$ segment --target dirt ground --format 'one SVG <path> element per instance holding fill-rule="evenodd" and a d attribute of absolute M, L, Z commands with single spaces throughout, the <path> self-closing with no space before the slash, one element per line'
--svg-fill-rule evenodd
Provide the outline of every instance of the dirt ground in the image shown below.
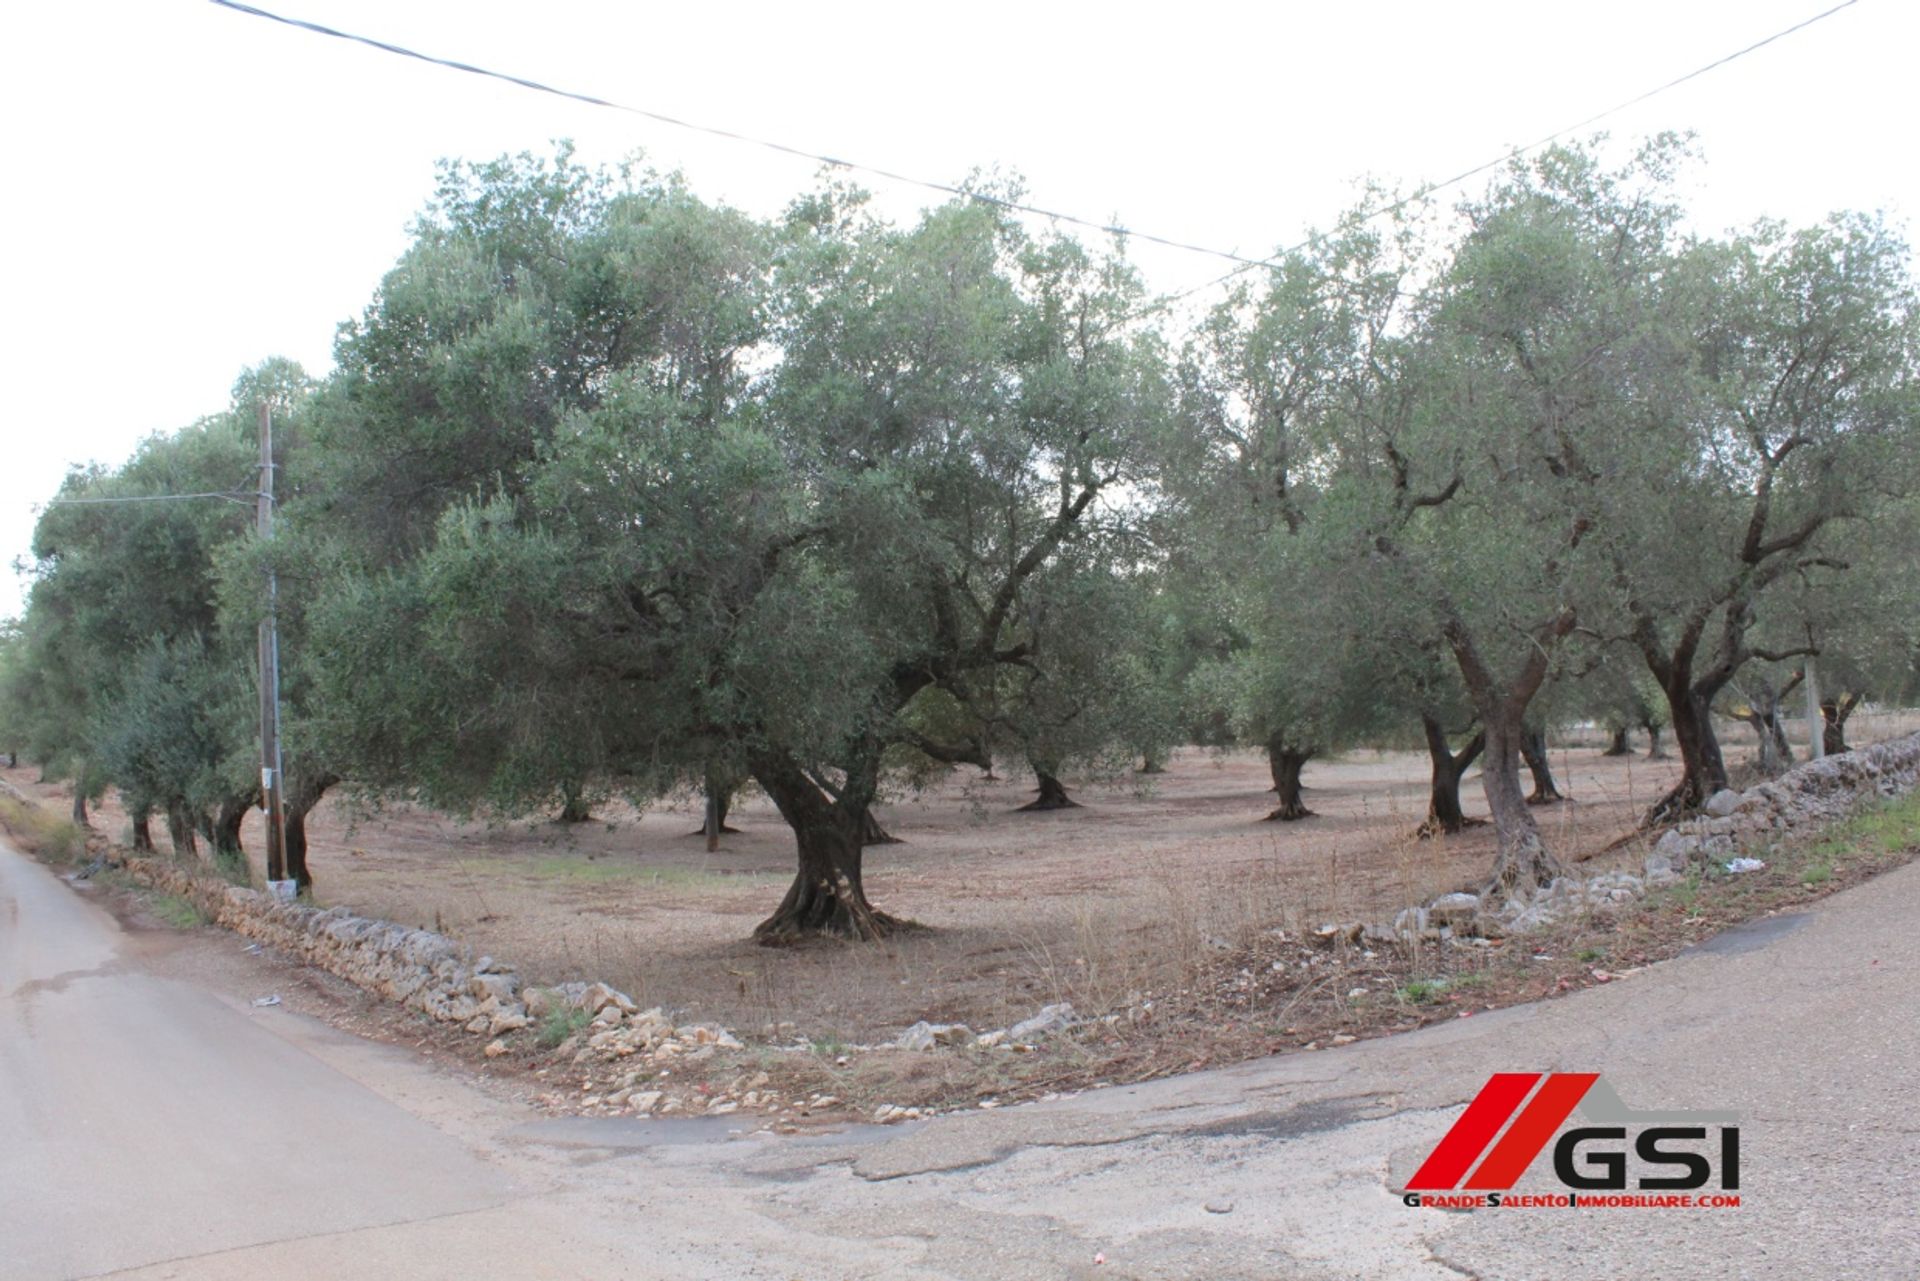
<path fill-rule="evenodd" d="M 753 926 L 776 905 L 793 873 L 792 837 L 763 797 L 742 795 L 730 820 L 743 830 L 707 854 L 692 801 L 639 812 L 607 803 L 590 823 L 461 823 L 403 804 L 368 814 L 344 796 L 328 798 L 308 826 L 318 902 L 442 931 L 515 964 L 534 982 L 604 978 L 642 1001 L 725 1023 L 747 1037 L 800 1034 L 824 1044 L 880 1041 L 919 1019 L 996 1028 L 1061 999 L 1093 1015 L 1169 989 L 1267 928 L 1299 929 L 1328 919 L 1373 919 L 1482 877 L 1493 853 L 1488 827 L 1437 841 L 1413 838 L 1426 806 L 1425 755 L 1366 751 L 1307 767 L 1307 802 L 1316 817 L 1289 825 L 1259 821 L 1272 805 L 1262 756 L 1191 749 L 1177 752 L 1164 773 L 1077 788 L 1083 809 L 1021 814 L 1031 778 L 984 779 L 971 769 L 879 808 L 880 821 L 902 842 L 868 850 L 868 891 L 876 905 L 931 927 L 873 946 L 830 944 L 774 951 L 747 941 Z M 1603 757 L 1592 744 L 1555 747 L 1552 767 L 1569 801 L 1535 811 L 1551 847 L 1565 860 L 1625 866 L 1637 857 L 1632 845 L 1602 855 L 1677 776 L 1674 761 Z M 23 767 L 6 775 L 26 792 L 56 803 L 62 792 Z M 110 798 L 95 810 L 95 826 L 118 838 L 126 821 Z M 1468 814 L 1485 813 L 1476 773 L 1461 789 Z M 1890 725 L 1853 734 L 1863 744 L 1897 731 Z M 244 835 L 257 858 L 257 818 Z M 1744 741 L 1728 726 L 1730 758 Z"/>

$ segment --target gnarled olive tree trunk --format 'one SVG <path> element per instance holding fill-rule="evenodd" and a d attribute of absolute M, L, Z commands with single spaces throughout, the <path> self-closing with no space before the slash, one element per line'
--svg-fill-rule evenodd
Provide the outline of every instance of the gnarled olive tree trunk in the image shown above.
<path fill-rule="evenodd" d="M 1415 834 L 1422 838 L 1458 833 L 1470 825 L 1461 806 L 1459 791 L 1462 777 L 1483 750 L 1486 741 L 1484 732 L 1477 732 L 1457 754 L 1452 751 L 1445 729 L 1432 716 L 1423 714 L 1421 719 L 1430 762 L 1431 781 L 1429 810 L 1426 819 Z"/>
<path fill-rule="evenodd" d="M 1851 751 L 1845 737 L 1845 724 L 1864 699 L 1864 695 L 1856 692 L 1847 695 L 1843 698 L 1823 700 L 1820 704 L 1823 724 L 1823 750 L 1828 756 Z"/>
<path fill-rule="evenodd" d="M 1482 892 L 1496 898 L 1524 898 L 1566 873 L 1564 867 L 1547 849 L 1519 782 L 1520 754 L 1528 734 L 1525 722 L 1527 708 L 1545 680 L 1553 648 L 1575 625 L 1575 613 L 1565 607 L 1533 629 L 1534 647 L 1517 671 L 1505 677 L 1496 676 L 1468 628 L 1455 616 L 1442 628 L 1486 737 L 1482 783 L 1499 843 L 1494 869 Z"/>
<path fill-rule="evenodd" d="M 866 940 L 880 939 L 912 924 L 875 910 L 866 898 L 862 880 L 862 847 L 867 804 L 865 796 L 845 787 L 839 797 L 830 796 L 802 767 L 781 753 L 756 754 L 750 761 L 751 772 L 795 834 L 798 861 L 797 875 L 776 911 L 756 927 L 753 938 L 765 944 L 791 943 L 816 934 Z"/>
<path fill-rule="evenodd" d="M 182 803 L 174 802 L 167 805 L 166 818 L 173 853 L 177 856 L 198 855 L 198 846 L 193 819 Z"/>
<path fill-rule="evenodd" d="M 308 858 L 307 818 L 329 790 L 341 781 L 338 776 L 322 771 L 311 774 L 296 772 L 292 777 L 292 784 L 284 801 L 284 840 L 283 851 L 287 875 L 295 881 L 299 892 L 309 893 L 313 885 Z"/>
<path fill-rule="evenodd" d="M 1504 897 L 1524 897 L 1536 887 L 1546 885 L 1566 871 L 1545 846 L 1520 782 L 1520 752 L 1527 734 L 1517 708 L 1491 718 L 1486 729 L 1486 750 L 1482 773 L 1483 787 L 1499 838 L 1499 853 L 1486 890 Z"/>
<path fill-rule="evenodd" d="M 1784 690 L 1776 692 L 1769 681 L 1761 680 L 1756 683 L 1745 712 L 1738 715 L 1755 731 L 1758 742 L 1757 768 L 1764 777 L 1776 777 L 1793 763 L 1793 754 L 1786 735 L 1780 712 L 1781 701 L 1801 680 L 1797 675 Z"/>
<path fill-rule="evenodd" d="M 561 807 L 554 820 L 563 824 L 576 824 L 588 822 L 592 819 L 591 807 L 586 799 L 584 786 L 576 781 L 570 781 L 562 785 Z"/>
<path fill-rule="evenodd" d="M 1601 754 L 1606 757 L 1618 757 L 1630 755 L 1631 751 L 1628 734 L 1628 728 L 1624 725 L 1613 727 L 1609 745 Z"/>
<path fill-rule="evenodd" d="M 1301 748 L 1290 743 L 1284 735 L 1274 735 L 1267 744 L 1273 789 L 1278 795 L 1277 805 L 1266 817 L 1265 821 L 1297 821 L 1313 816 L 1304 804 L 1301 777 L 1304 766 L 1314 755 L 1312 748 Z"/>
<path fill-rule="evenodd" d="M 253 796 L 229 796 L 222 801 L 210 835 L 210 840 L 217 858 L 237 861 L 245 858 L 241 837 L 241 826 L 249 809 L 253 808 Z"/>
<path fill-rule="evenodd" d="M 1036 778 L 1036 799 L 1020 807 L 1018 812 L 1035 812 L 1074 808 L 1079 808 L 1079 804 L 1071 798 L 1056 772 L 1060 767 L 1058 762 L 1044 761 L 1029 758 L 1029 764 Z"/>
<path fill-rule="evenodd" d="M 731 768 L 710 764 L 705 770 L 703 784 L 703 826 L 688 835 L 705 838 L 707 852 L 717 851 L 720 837 L 726 834 L 738 834 L 739 830 L 727 824 L 732 798 L 744 780 Z"/>
<path fill-rule="evenodd" d="M 1542 805 L 1558 803 L 1566 799 L 1558 790 L 1551 772 L 1545 730 L 1530 727 L 1523 735 L 1520 746 L 1522 757 L 1532 777 L 1533 787 L 1527 799 L 1530 805 Z"/>
<path fill-rule="evenodd" d="M 1709 796 L 1727 787 L 1728 777 L 1720 743 L 1711 721 L 1710 699 L 1718 690 L 1703 694 L 1690 684 L 1667 690 L 1672 732 L 1683 762 L 1683 774 L 1674 787 L 1651 808 L 1642 823 L 1650 826 L 1676 819 L 1698 808 Z"/>

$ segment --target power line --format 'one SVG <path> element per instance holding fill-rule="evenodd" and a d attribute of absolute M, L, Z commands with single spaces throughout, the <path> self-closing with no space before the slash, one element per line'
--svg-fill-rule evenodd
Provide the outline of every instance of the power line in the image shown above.
<path fill-rule="evenodd" d="M 47 506 L 70 505 L 95 505 L 181 501 L 205 499 L 222 499 L 242 503 L 252 503 L 258 495 L 247 491 L 232 492 L 211 492 L 201 493 L 56 499 L 48 500 Z"/>
<path fill-rule="evenodd" d="M 235 0 L 211 0 L 215 5 L 318 34 L 361 44 L 381 51 L 594 106 L 635 115 L 661 123 L 896 182 L 919 187 L 1017 213 L 1030 214 L 1100 232 L 1124 236 L 1175 249 L 1216 257 L 1251 267 L 1275 265 L 1270 260 L 1251 257 L 999 197 L 971 189 L 814 152 L 772 140 L 691 121 L 440 56 L 301 19 L 284 16 Z"/>
<path fill-rule="evenodd" d="M 840 168 L 985 204 L 991 206 L 1237 263 L 1232 271 L 1160 300 L 1163 307 L 1223 283 L 1250 269 L 1277 266 L 1286 256 L 1312 244 L 1311 237 L 1265 258 L 1256 258 L 993 196 L 966 188 L 819 153 L 772 140 L 699 123 L 440 56 L 298 18 L 289 17 L 234 0 L 210 0 L 218 6 L 313 33 L 368 46 L 376 50 L 610 110 Z M 1537 139 L 1361 215 L 1358 221 L 1370 221 L 1461 183 L 1724 66 L 1857 4 L 1860 0 L 1842 2 L 1695 69 Z"/>
<path fill-rule="evenodd" d="M 1393 212 L 1513 160 L 1726 65 L 1779 40 L 1807 28 L 1859 2 L 1855 0 L 1845 1 L 1664 83 L 1546 135 L 1533 142 L 1513 148 L 1499 156 L 1472 167 L 1442 181 L 1422 186 L 1416 192 L 1361 214 L 1356 221 L 1364 222 Z M 1250 263 L 1168 297 L 1164 302 L 1170 304 L 1225 282 L 1256 265 L 1268 265 L 1312 244 L 1312 237 L 1280 251 L 1265 263 Z"/>

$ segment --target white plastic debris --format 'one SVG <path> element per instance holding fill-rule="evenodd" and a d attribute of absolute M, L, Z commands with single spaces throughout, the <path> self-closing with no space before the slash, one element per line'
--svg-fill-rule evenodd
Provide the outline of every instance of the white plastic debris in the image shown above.
<path fill-rule="evenodd" d="M 1749 857 L 1739 857 L 1728 861 L 1724 865 L 1727 871 L 1731 873 L 1745 873 L 1764 869 L 1767 865 L 1761 860 Z"/>
<path fill-rule="evenodd" d="M 267 1007 L 281 1005 L 282 998 L 277 994 L 273 994 L 253 999 L 251 1003 L 254 1007 Z"/>

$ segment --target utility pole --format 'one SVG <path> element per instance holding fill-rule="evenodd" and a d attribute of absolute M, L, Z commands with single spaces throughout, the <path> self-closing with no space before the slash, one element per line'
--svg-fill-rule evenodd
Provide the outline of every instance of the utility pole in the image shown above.
<path fill-rule="evenodd" d="M 1824 719 L 1821 708 L 1814 662 L 1810 656 L 1805 663 L 1805 688 L 1810 741 L 1809 755 L 1812 760 L 1823 759 L 1826 754 L 1824 744 Z"/>
<path fill-rule="evenodd" d="M 270 893 L 290 898 L 298 886 L 290 880 L 285 863 L 284 820 L 284 792 L 280 738 L 279 665 L 277 626 L 277 581 L 269 551 L 267 563 L 267 608 L 258 630 L 262 807 L 266 817 L 267 843 L 267 877 Z M 256 532 L 264 544 L 272 538 L 274 509 L 274 473 L 270 406 L 263 401 L 258 408 L 260 472 L 256 511 Z"/>

